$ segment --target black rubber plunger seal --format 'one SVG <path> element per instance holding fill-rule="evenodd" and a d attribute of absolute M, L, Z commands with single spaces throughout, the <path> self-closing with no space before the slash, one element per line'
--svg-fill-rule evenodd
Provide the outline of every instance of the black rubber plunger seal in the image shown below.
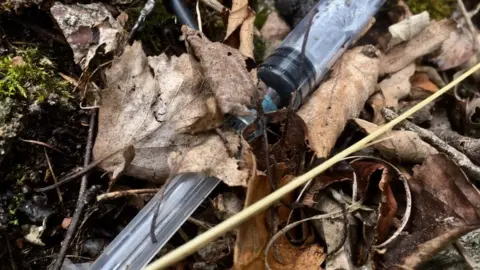
<path fill-rule="evenodd" d="M 186 25 L 191 28 L 197 30 L 199 30 L 198 26 L 193 17 L 190 11 L 186 5 L 184 4 L 184 0 L 171 0 L 171 6 L 180 24 Z"/>
<path fill-rule="evenodd" d="M 316 73 L 314 67 L 309 59 L 302 56 L 300 51 L 290 47 L 280 47 L 275 50 L 258 68 L 258 76 L 266 85 L 274 89 L 280 97 L 283 106 L 287 105 L 291 97 L 292 93 L 301 87 L 303 88 L 307 87 L 309 90 L 315 86 L 315 79 Z M 301 85 L 305 83 L 307 85 Z"/>

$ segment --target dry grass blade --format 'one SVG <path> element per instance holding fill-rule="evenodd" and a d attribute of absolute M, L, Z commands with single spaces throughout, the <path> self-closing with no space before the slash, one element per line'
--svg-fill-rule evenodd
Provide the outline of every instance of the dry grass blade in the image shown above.
<path fill-rule="evenodd" d="M 263 199 L 243 210 L 234 216 L 228 219 L 164 256 L 158 259 L 146 267 L 147 270 L 159 269 L 163 269 L 184 258 L 193 253 L 206 244 L 238 226 L 261 211 L 264 210 L 287 194 L 304 184 L 314 177 L 323 172 L 344 158 L 364 147 L 364 145 L 370 142 L 392 128 L 441 96 L 475 72 L 480 69 L 479 63 L 461 76 L 410 109 L 392 121 L 379 128 L 379 129 L 323 163 L 304 174 L 294 179 L 284 186 Z"/>

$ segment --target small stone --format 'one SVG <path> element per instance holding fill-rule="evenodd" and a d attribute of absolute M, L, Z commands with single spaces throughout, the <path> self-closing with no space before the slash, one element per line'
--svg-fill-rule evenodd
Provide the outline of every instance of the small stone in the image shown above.
<path fill-rule="evenodd" d="M 31 186 L 27 185 L 23 185 L 21 189 L 22 193 L 24 194 L 28 194 L 32 193 L 33 190 Z"/>
<path fill-rule="evenodd" d="M 41 195 L 39 195 L 37 194 L 32 197 L 33 202 L 38 205 L 42 206 L 46 205 L 47 199 L 45 196 Z"/>

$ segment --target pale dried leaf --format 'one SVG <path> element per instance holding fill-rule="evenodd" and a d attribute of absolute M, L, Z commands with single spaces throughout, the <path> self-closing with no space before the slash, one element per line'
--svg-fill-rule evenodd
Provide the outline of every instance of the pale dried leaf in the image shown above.
<path fill-rule="evenodd" d="M 410 17 L 409 17 L 404 20 L 389 27 L 389 32 L 392 37 L 389 45 L 392 47 L 400 43 L 407 41 L 411 39 L 422 31 L 427 27 L 430 22 L 430 17 L 428 11 L 423 12 Z"/>
<path fill-rule="evenodd" d="M 438 151 L 427 143 L 421 140 L 419 136 L 415 132 L 407 131 L 388 131 L 377 138 L 377 142 L 371 146 L 376 149 L 384 156 L 388 159 L 401 162 L 417 163 L 421 163 L 430 155 L 438 153 Z M 367 121 L 359 119 L 355 119 L 356 124 L 370 134 L 380 128 L 376 125 Z"/>
<path fill-rule="evenodd" d="M 385 123 L 386 121 L 381 113 L 381 109 L 386 106 L 385 105 L 385 98 L 382 93 L 383 92 L 379 91 L 370 96 L 366 104 L 370 107 L 372 115 L 372 122 L 377 125 L 381 125 Z"/>
<path fill-rule="evenodd" d="M 119 51 L 126 37 L 126 33 L 123 29 L 122 23 L 126 14 L 119 16 L 121 20 L 119 23 L 102 3 L 65 5 L 59 2 L 55 2 L 50 11 L 67 40 L 74 53 L 74 59 L 76 63 L 81 65 L 82 68 L 86 68 L 91 60 L 96 54 L 99 47 L 106 53 L 110 53 Z"/>
<path fill-rule="evenodd" d="M 233 0 L 232 3 L 232 8 L 229 14 L 225 40 L 237 29 L 242 25 L 242 24 L 249 16 L 250 10 L 249 12 L 248 0 Z"/>
<path fill-rule="evenodd" d="M 272 11 L 268 16 L 261 30 L 261 35 L 265 41 L 272 41 L 283 40 L 288 34 L 291 30 L 290 26 L 282 19 L 276 11 Z"/>
<path fill-rule="evenodd" d="M 253 172 L 246 168 L 242 170 L 238 169 L 238 162 L 234 156 L 230 156 L 230 153 L 236 153 L 240 149 L 249 152 L 248 145 L 244 145 L 240 146 L 241 141 L 238 135 L 232 132 L 224 133 L 228 143 L 227 147 L 218 135 L 213 135 L 209 136 L 201 143 L 187 149 L 180 149 L 170 154 L 169 159 L 170 169 L 176 173 L 193 172 L 202 172 L 208 175 L 215 176 L 224 181 L 227 185 L 234 186 L 247 186 L 247 180 Z"/>
<path fill-rule="evenodd" d="M 185 54 L 179 57 L 168 57 L 163 55 L 147 58 L 143 51 L 140 43 L 136 42 L 131 46 L 127 46 L 123 54 L 119 57 L 114 58 L 111 68 L 106 71 L 107 88 L 102 93 L 102 98 L 99 113 L 99 125 L 97 137 L 93 151 L 96 160 L 127 146 L 134 145 L 135 151 L 135 157 L 129 167 L 127 160 L 121 152 L 113 158 L 107 160 L 100 165 L 106 171 L 115 172 L 114 179 L 122 170 L 127 169 L 126 173 L 141 178 L 157 181 L 163 180 L 171 173 L 166 160 L 170 152 L 199 144 L 211 136 L 207 135 L 191 135 L 191 126 L 195 127 L 195 131 L 201 131 L 200 126 L 195 124 L 210 115 L 207 99 L 212 98 L 212 93 L 206 86 L 200 73 L 198 64 L 192 56 Z M 214 126 L 203 127 L 207 130 Z"/>
<path fill-rule="evenodd" d="M 239 50 L 243 55 L 252 59 L 254 59 L 254 41 L 253 43 L 254 29 L 255 13 L 250 11 L 248 16 L 243 23 L 240 28 L 240 43 Z"/>
<path fill-rule="evenodd" d="M 446 70 L 460 66 L 466 62 L 475 55 L 474 41 L 471 34 L 470 30 L 464 27 L 461 27 L 452 32 L 447 40 L 444 41 L 441 48 L 440 53 L 430 60 L 437 64 L 439 70 Z M 477 38 L 480 43 L 480 36 L 477 36 Z"/>
<path fill-rule="evenodd" d="M 251 113 L 247 107 L 253 105 L 253 101 L 260 96 L 255 85 L 254 80 L 246 68 L 246 58 L 239 52 L 235 49 L 221 43 L 209 41 L 207 38 L 196 31 L 185 26 L 181 28 L 186 41 L 191 48 L 194 54 L 200 61 L 201 70 L 206 82 L 212 90 L 214 94 L 219 107 L 222 113 L 227 113 L 235 115 L 250 115 Z"/>
<path fill-rule="evenodd" d="M 438 86 L 433 83 L 429 78 L 428 74 L 426 73 L 420 72 L 422 73 L 417 73 L 412 76 L 411 79 L 412 89 L 419 89 L 433 93 L 439 90 Z"/>
<path fill-rule="evenodd" d="M 385 106 L 397 108 L 399 100 L 405 97 L 410 93 L 411 87 L 410 78 L 415 72 L 415 64 L 412 63 L 399 71 L 393 74 L 389 77 L 381 81 L 379 85 L 385 98 Z"/>
<path fill-rule="evenodd" d="M 456 24 L 453 20 L 445 19 L 444 20 L 430 23 L 430 25 L 412 39 L 405 43 L 395 46 L 388 54 L 381 57 L 380 70 L 381 74 L 397 72 L 411 63 L 416 59 L 427 54 L 431 53 L 440 48 L 442 43 L 450 36 L 451 32 L 455 30 Z"/>
<path fill-rule="evenodd" d="M 375 90 L 378 74 L 379 61 L 378 57 L 379 51 L 372 46 L 368 45 L 363 47 L 358 47 L 346 52 L 335 66 L 331 78 L 321 85 L 307 102 L 300 109 L 298 113 L 301 118 L 305 121 L 308 129 L 308 139 L 311 147 L 316 153 L 317 157 L 327 157 L 348 120 L 357 117 L 362 110 L 368 98 Z"/>

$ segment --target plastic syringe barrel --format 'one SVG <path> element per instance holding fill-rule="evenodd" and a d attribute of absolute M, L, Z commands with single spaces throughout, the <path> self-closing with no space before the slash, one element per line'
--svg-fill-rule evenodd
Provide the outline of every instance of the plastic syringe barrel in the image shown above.
<path fill-rule="evenodd" d="M 282 43 L 258 68 L 258 76 L 266 85 L 274 89 L 280 97 L 281 103 L 276 105 L 283 106 L 287 105 L 293 92 L 299 88 L 300 93 L 296 95 L 294 106 L 298 108 L 302 102 L 318 85 L 336 61 L 367 25 L 369 21 L 386 0 L 321 0 L 285 39 Z M 305 58 L 301 55 L 304 37 L 313 14 L 312 22 L 305 48 Z"/>
<path fill-rule="evenodd" d="M 197 173 L 186 173 L 177 176 L 172 179 L 165 192 L 159 191 L 148 203 L 108 246 L 92 265 L 90 270 L 135 270 L 142 269 L 151 260 L 195 210 L 206 198 L 217 185 L 220 181 L 216 178 Z M 158 211 L 154 227 L 154 232 L 157 242 L 152 242 L 151 235 L 151 227 L 155 211 Z M 161 201 L 160 208 L 156 205 Z"/>

